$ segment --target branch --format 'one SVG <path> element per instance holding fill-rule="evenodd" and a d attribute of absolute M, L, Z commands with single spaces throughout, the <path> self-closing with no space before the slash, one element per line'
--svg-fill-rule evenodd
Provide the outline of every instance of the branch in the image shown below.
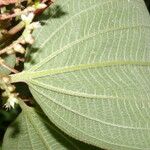
<path fill-rule="evenodd" d="M 0 65 L 12 72 L 14 73 L 18 73 L 18 71 L 6 64 L 2 58 L 0 58 Z"/>

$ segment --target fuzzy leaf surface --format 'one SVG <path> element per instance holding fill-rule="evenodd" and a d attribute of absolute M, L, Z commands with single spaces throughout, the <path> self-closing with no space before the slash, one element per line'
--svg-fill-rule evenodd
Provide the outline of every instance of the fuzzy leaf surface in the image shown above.
<path fill-rule="evenodd" d="M 50 9 L 51 16 L 45 14 L 40 20 L 47 20 L 43 26 L 34 33 L 36 42 L 33 46 L 33 50 L 38 50 L 34 53 L 31 53 L 31 63 L 26 63 L 26 71 L 12 77 L 13 82 L 23 81 L 27 83 L 34 97 L 43 110 L 47 117 L 62 130 L 71 136 L 82 141 L 104 148 L 114 150 L 150 150 L 150 41 L 150 18 L 143 0 L 68 0 L 57 0 Z"/>
<path fill-rule="evenodd" d="M 32 150 L 82 150 L 84 149 L 89 150 L 100 150 L 100 149 L 85 144 L 77 141 L 71 138 L 65 134 L 61 131 L 48 120 L 43 114 L 36 111 L 32 108 L 30 108 L 24 105 L 23 111 L 22 112 L 16 120 L 7 130 L 3 141 L 3 146 L 2 150 Z"/>

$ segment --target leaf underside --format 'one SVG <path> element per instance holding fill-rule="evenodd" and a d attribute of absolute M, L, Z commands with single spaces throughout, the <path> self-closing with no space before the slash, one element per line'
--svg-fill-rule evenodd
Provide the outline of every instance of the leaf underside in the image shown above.
<path fill-rule="evenodd" d="M 36 111 L 32 108 L 30 108 L 26 106 L 25 105 L 22 112 L 17 119 L 7 130 L 4 139 L 3 146 L 3 150 L 53 150 L 84 150 L 82 149 L 91 150 L 98 150 L 98 148 L 93 147 L 79 142 L 75 140 L 74 140 L 66 135 L 57 128 L 42 114 Z"/>
<path fill-rule="evenodd" d="M 32 63 L 26 63 L 26 70 L 20 74 L 11 77 L 14 82 L 25 81 L 28 85 L 35 99 L 49 119 L 61 129 L 69 135 L 79 140 L 104 148 L 114 150 L 150 150 L 150 58 L 150 18 L 145 6 L 143 0 L 82 0 L 78 1 L 74 0 L 57 0 L 50 9 L 56 9 L 56 12 L 63 12 L 62 16 L 58 18 L 53 15 L 49 17 L 44 26 L 34 33 L 36 44 L 33 45 L 33 49 L 39 48 L 36 53 L 32 53 Z"/>

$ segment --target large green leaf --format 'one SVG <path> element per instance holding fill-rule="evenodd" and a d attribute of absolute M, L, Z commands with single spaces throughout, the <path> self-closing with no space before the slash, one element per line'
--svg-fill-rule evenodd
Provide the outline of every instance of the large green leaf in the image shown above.
<path fill-rule="evenodd" d="M 146 150 L 150 149 L 150 41 L 150 18 L 145 6 L 143 0 L 65 0 L 57 0 L 51 9 L 60 8 L 57 12 L 65 14 L 57 18 L 58 15 L 52 15 L 41 29 L 35 32 L 36 42 L 34 49 L 39 48 L 37 52 L 32 54 L 32 63 L 26 64 L 26 71 L 11 77 L 14 82 L 23 81 L 27 83 L 32 93 L 36 100 L 50 120 L 66 133 L 75 138 L 103 148 L 114 150 Z"/>
<path fill-rule="evenodd" d="M 69 137 L 63 133 L 57 128 L 42 114 L 37 113 L 34 109 L 24 105 L 23 107 L 24 107 L 22 112 L 17 119 L 7 130 L 4 139 L 3 146 L 3 150 L 53 150 L 84 150 L 82 149 L 91 150 L 98 150 L 98 148 L 93 147 L 79 142 Z"/>

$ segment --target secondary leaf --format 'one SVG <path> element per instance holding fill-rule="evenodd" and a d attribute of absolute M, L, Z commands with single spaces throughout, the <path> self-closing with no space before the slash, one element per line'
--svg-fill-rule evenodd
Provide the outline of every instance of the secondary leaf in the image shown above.
<path fill-rule="evenodd" d="M 57 0 L 51 9 L 59 8 L 49 19 L 41 29 L 34 33 L 36 37 L 36 43 L 33 48 L 39 48 L 37 52 L 32 54 L 32 63 L 26 64 L 26 71 L 11 77 L 14 82 L 24 81 L 28 84 L 31 91 L 36 100 L 50 120 L 56 124 L 61 129 L 71 136 L 75 138 L 103 148 L 114 150 L 146 150 L 150 149 L 150 76 L 150 44 L 149 40 L 150 34 L 150 18 L 145 6 L 143 0 L 79 0 Z M 57 20 L 57 12 L 66 12 Z M 45 19 L 44 16 L 40 19 Z"/>
<path fill-rule="evenodd" d="M 3 146 L 3 150 L 32 150 L 82 150 L 84 149 L 89 150 L 97 150 L 99 149 L 85 144 L 83 144 L 75 140 L 74 140 L 63 133 L 50 122 L 43 114 L 39 114 L 32 108 L 30 108 L 24 105 L 23 107 L 24 107 L 22 112 L 17 119 L 7 130 L 4 139 Z"/>

